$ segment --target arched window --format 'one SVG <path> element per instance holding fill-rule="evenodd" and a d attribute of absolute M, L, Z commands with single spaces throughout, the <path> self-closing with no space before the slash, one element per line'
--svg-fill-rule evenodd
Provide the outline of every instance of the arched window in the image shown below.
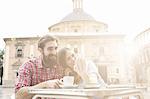
<path fill-rule="evenodd" d="M 15 46 L 16 46 L 16 55 L 15 56 L 19 58 L 23 57 L 23 50 L 24 44 L 22 42 L 18 42 Z"/>
<path fill-rule="evenodd" d="M 19 57 L 23 57 L 23 47 L 22 46 L 18 46 L 16 50 L 16 56 Z"/>

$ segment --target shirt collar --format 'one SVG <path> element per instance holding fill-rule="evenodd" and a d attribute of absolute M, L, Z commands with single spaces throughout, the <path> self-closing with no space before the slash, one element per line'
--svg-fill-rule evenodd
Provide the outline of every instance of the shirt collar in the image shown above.
<path fill-rule="evenodd" d="M 40 56 L 37 60 L 36 64 L 38 68 L 44 68 L 42 64 L 42 57 Z"/>

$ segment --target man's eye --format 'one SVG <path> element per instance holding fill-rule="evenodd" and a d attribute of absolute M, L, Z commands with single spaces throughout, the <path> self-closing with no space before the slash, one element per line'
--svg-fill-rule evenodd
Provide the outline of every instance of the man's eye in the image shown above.
<path fill-rule="evenodd" d="M 57 50 L 58 47 L 49 47 L 48 50 L 55 50 L 53 49 Z"/>

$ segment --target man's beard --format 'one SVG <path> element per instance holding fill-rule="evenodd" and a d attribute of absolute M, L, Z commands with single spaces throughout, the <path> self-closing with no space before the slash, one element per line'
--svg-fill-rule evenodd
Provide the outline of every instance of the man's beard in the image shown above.
<path fill-rule="evenodd" d="M 57 56 L 53 54 L 49 54 L 47 57 L 43 52 L 43 63 L 44 67 L 52 67 L 57 65 Z"/>

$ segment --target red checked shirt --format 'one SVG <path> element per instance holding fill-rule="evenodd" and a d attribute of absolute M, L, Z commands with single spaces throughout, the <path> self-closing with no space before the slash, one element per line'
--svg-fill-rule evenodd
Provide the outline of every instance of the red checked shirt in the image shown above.
<path fill-rule="evenodd" d="M 18 71 L 18 75 L 19 74 L 16 81 L 15 88 L 15 92 L 17 92 L 21 87 L 28 86 L 33 86 L 39 83 L 49 80 L 55 79 L 59 79 L 63 77 L 63 70 L 61 66 L 56 66 L 52 68 L 44 68 L 42 65 L 41 58 L 35 58 L 37 59 L 30 60 L 22 65 L 22 67 L 21 65 Z"/>

